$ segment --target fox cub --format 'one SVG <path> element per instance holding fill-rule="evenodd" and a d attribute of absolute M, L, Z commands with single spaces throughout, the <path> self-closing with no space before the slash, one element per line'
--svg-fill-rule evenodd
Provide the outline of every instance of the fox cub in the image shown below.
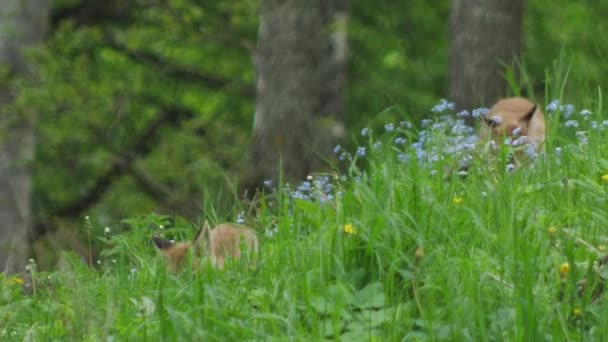
<path fill-rule="evenodd" d="M 248 257 L 248 261 L 252 264 L 256 263 L 258 253 L 259 245 L 257 237 L 253 230 L 245 227 L 229 224 L 221 224 L 211 229 L 207 221 L 203 225 L 196 234 L 192 242 L 174 242 L 157 236 L 151 237 L 156 248 L 165 258 L 168 270 L 172 272 L 179 272 L 183 267 L 189 253 L 194 252 L 193 266 L 196 268 L 201 257 L 201 248 L 210 259 L 212 266 L 219 269 L 223 268 L 226 261 L 226 257 L 238 260 L 244 254 Z"/>
<path fill-rule="evenodd" d="M 506 138 L 511 138 L 511 144 L 516 150 L 514 157 L 514 163 L 517 164 L 525 158 L 523 149 L 527 149 L 526 154 L 535 154 L 542 146 L 545 139 L 545 121 L 543 112 L 537 105 L 525 98 L 519 97 L 513 97 L 500 100 L 492 106 L 488 115 L 482 118 L 485 123 L 481 125 L 480 136 L 480 141 L 486 143 L 490 141 L 494 142 L 496 147 L 501 146 Z"/>

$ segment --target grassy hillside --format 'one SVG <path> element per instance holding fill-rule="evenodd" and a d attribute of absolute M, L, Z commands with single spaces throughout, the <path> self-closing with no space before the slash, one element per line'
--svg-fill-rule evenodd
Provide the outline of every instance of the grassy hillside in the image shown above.
<path fill-rule="evenodd" d="M 91 269 L 69 254 L 62 270 L 50 273 L 37 272 L 33 259 L 29 270 L 34 281 L 27 294 L 21 293 L 22 278 L 1 279 L 0 337 L 3 341 L 20 340 L 203 340 L 210 341 L 274 340 L 412 341 L 423 340 L 598 340 L 608 338 L 606 295 L 601 291 L 606 271 L 597 261 L 606 251 L 608 238 L 608 126 L 599 97 L 580 103 L 594 103 L 594 107 L 554 103 L 542 104 L 550 126 L 545 149 L 532 164 L 512 172 L 504 152 L 495 158 L 484 157 L 475 144 L 475 133 L 460 124 L 461 113 L 452 113 L 445 101 L 433 108 L 433 118 L 411 127 L 410 122 L 388 122 L 382 131 L 363 130 L 354 137 L 361 147 L 353 151 L 335 150 L 349 167 L 345 174 L 315 175 L 301 185 L 268 188 L 264 199 L 238 216 L 257 231 L 261 244 L 260 261 L 254 271 L 237 264 L 223 271 L 185 272 L 178 275 L 167 274 L 149 239 L 154 233 L 177 239 L 190 239 L 196 231 L 191 223 L 156 215 L 126 219 L 129 229 L 118 234 L 118 227 L 96 227 L 93 219 L 82 223 L 94 242 L 105 246 L 97 269 Z M 219 224 L 210 202 L 200 217 Z M 460 162 L 470 160 L 466 176 L 458 173 Z M 582 291 L 579 280 L 587 279 Z"/>

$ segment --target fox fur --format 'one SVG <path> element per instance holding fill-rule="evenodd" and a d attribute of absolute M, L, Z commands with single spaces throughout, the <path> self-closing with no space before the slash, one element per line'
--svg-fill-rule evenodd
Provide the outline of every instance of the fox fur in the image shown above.
<path fill-rule="evenodd" d="M 236 260 L 240 259 L 244 253 L 246 254 L 250 263 L 255 265 L 259 249 L 259 245 L 257 237 L 255 233 L 252 229 L 246 227 L 229 224 L 221 224 L 211 229 L 207 221 L 203 224 L 191 242 L 174 242 L 157 236 L 151 237 L 156 248 L 165 258 L 167 267 L 170 272 L 178 272 L 182 270 L 189 254 L 194 252 L 193 267 L 197 268 L 199 260 L 201 257 L 201 250 L 210 258 L 211 264 L 214 268 L 222 269 L 226 262 L 227 257 Z"/>
<path fill-rule="evenodd" d="M 544 115 L 540 107 L 524 97 L 513 97 L 500 100 L 492 106 L 488 115 L 483 118 L 479 137 L 481 142 L 486 143 L 493 140 L 496 146 L 501 146 L 506 138 L 510 138 L 523 141 L 521 146 L 532 144 L 534 146 L 525 146 L 529 148 L 533 148 L 537 151 L 542 148 L 545 138 L 545 120 Z M 517 164 L 525 158 L 520 147 L 514 156 L 514 163 Z"/>

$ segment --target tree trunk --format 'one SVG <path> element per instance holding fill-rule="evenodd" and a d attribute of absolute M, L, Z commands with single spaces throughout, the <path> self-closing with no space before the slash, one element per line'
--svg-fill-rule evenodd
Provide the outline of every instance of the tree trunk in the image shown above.
<path fill-rule="evenodd" d="M 34 144 L 33 115 L 18 115 L 9 108 L 14 95 L 9 85 L 3 83 L 0 87 L 0 267 L 8 273 L 22 272 L 26 266 L 29 250 L 29 236 L 32 220 L 31 197 L 31 171 L 30 166 L 34 152 Z M 49 12 L 48 0 L 1 0 L 0 5 L 0 67 L 7 68 L 10 74 L 17 76 L 27 74 L 29 69 L 24 56 L 24 49 L 42 41 L 47 31 Z"/>
<path fill-rule="evenodd" d="M 497 99 L 506 95 L 506 81 L 503 75 L 504 67 L 502 63 L 511 67 L 515 57 L 519 56 L 521 48 L 523 0 L 453 0 L 450 19 L 449 66 L 449 87 L 448 92 L 450 100 L 454 102 L 459 109 L 471 109 L 481 106 L 489 107 Z"/>
<path fill-rule="evenodd" d="M 247 190 L 252 190 L 266 180 L 278 181 L 280 177 L 287 182 L 300 180 L 321 167 L 322 157 L 328 155 L 336 142 L 343 134 L 342 122 L 344 109 L 342 93 L 345 81 L 344 70 L 346 47 L 346 1 L 326 0 L 265 0 L 262 4 L 257 53 L 255 60 L 257 71 L 257 99 L 253 130 L 253 140 L 250 150 L 248 173 L 242 185 Z"/>

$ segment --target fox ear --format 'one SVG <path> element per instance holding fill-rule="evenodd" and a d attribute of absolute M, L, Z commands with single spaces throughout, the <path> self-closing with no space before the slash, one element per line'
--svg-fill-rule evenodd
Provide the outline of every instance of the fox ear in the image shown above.
<path fill-rule="evenodd" d="M 206 219 L 204 223 L 201 227 L 197 232 L 192 242 L 192 244 L 195 248 L 197 255 L 199 255 L 201 247 L 201 243 L 203 239 L 204 240 L 206 244 L 207 243 L 209 239 L 210 226 L 207 220 Z"/>
<path fill-rule="evenodd" d="M 521 121 L 525 121 L 529 122 L 532 118 L 537 109 L 537 105 L 534 105 L 531 109 L 531 110 L 526 113 L 520 120 Z"/>
<path fill-rule="evenodd" d="M 151 238 L 157 250 L 162 251 L 162 250 L 166 250 L 174 246 L 174 242 L 171 241 L 157 236 L 155 236 Z"/>

